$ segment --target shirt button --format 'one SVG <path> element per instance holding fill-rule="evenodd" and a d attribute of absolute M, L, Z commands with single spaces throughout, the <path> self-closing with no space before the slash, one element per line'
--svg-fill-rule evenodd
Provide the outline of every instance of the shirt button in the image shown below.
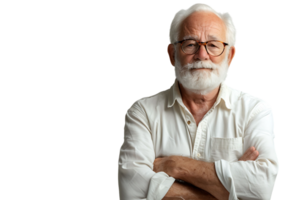
<path fill-rule="evenodd" d="M 199 153 L 197 153 L 197 158 L 200 158 L 201 156 L 201 154 Z"/>
<path fill-rule="evenodd" d="M 191 122 L 189 121 L 187 121 L 187 122 L 189 126 Z"/>

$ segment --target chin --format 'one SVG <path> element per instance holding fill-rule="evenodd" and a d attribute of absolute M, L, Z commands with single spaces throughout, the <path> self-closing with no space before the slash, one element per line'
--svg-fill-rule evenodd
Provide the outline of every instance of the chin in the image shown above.
<path fill-rule="evenodd" d="M 219 76 L 213 71 L 217 71 L 215 70 L 211 71 L 213 72 L 202 71 L 192 72 L 188 71 L 184 73 L 176 71 L 176 76 L 177 80 L 181 83 L 184 88 L 194 93 L 205 95 L 212 91 L 214 89 L 220 86 L 221 83 L 225 80 L 226 76 Z"/>
<path fill-rule="evenodd" d="M 180 66 L 179 62 L 175 62 L 175 74 L 177 79 L 182 85 L 185 89 L 191 91 L 191 92 L 204 95 L 207 94 L 216 88 L 219 87 L 222 82 L 225 81 L 227 75 L 228 65 L 226 60 L 225 60 L 219 65 L 217 65 L 211 62 L 212 63 L 208 63 L 213 66 L 213 70 L 191 70 L 191 65 L 195 64 L 189 64 L 182 67 Z"/>

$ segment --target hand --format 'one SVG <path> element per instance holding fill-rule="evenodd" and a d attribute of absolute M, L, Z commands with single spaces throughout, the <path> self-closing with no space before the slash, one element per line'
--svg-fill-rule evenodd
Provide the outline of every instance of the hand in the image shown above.
<path fill-rule="evenodd" d="M 174 157 L 170 156 L 166 156 L 168 157 L 159 157 L 154 160 L 153 167 L 153 171 L 157 173 L 158 172 L 164 172 L 170 176 L 172 176 L 174 168 L 175 168 L 176 164 Z"/>
<path fill-rule="evenodd" d="M 252 161 L 256 160 L 257 156 L 258 158 L 259 152 L 255 149 L 256 148 L 252 146 L 252 147 L 249 148 L 239 160 L 240 161 L 241 161 L 254 160 Z"/>

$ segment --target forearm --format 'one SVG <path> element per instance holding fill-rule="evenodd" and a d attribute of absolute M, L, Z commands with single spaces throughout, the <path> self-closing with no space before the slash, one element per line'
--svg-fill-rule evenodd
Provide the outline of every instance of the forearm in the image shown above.
<path fill-rule="evenodd" d="M 219 180 L 217 175 L 215 169 L 214 163 L 210 163 L 191 159 L 189 158 L 183 157 L 179 157 L 180 161 L 179 167 L 176 167 L 173 171 L 174 174 L 170 175 L 177 179 L 180 179 L 185 181 L 191 184 L 208 192 L 212 195 L 218 199 L 228 199 L 229 195 L 229 193 Z"/>
<path fill-rule="evenodd" d="M 188 200 L 216 200 L 216 198 L 207 192 L 192 185 L 183 183 L 174 182 L 173 184 L 163 199 L 164 200 L 183 200 L 181 199 Z"/>

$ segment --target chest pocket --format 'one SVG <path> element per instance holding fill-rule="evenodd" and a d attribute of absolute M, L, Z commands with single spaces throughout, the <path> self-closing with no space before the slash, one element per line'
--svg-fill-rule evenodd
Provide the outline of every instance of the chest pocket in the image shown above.
<path fill-rule="evenodd" d="M 239 138 L 212 138 L 211 141 L 211 157 L 213 161 L 217 161 L 222 159 L 228 161 L 236 161 L 242 156 L 243 148 L 243 142 L 242 137 L 237 137 Z"/>

